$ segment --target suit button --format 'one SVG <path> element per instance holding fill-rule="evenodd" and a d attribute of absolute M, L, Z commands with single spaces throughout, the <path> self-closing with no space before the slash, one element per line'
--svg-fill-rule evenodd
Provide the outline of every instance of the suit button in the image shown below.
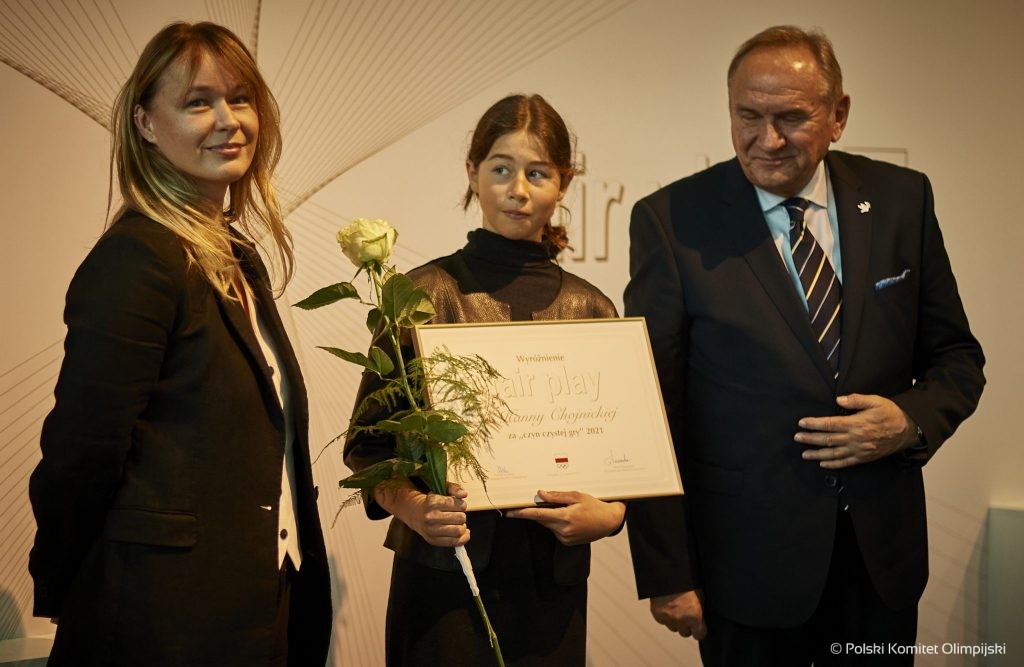
<path fill-rule="evenodd" d="M 313 496 L 314 500 L 317 500 L 319 496 L 319 487 L 314 485 L 313 490 Z"/>
<path fill-rule="evenodd" d="M 282 529 L 280 532 L 280 537 L 282 540 L 287 539 L 288 533 L 286 529 Z"/>
<path fill-rule="evenodd" d="M 837 476 L 833 475 L 826 475 L 825 479 L 827 486 L 831 488 L 835 488 L 838 484 L 838 480 Z"/>

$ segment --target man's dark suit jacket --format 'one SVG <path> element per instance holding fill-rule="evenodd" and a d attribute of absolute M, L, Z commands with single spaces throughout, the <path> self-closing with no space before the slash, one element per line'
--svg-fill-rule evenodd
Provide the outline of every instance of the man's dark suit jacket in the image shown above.
<path fill-rule="evenodd" d="M 835 397 L 848 393 L 878 394 L 892 399 L 921 427 L 930 457 L 975 408 L 984 384 L 982 350 L 970 331 L 935 215 L 930 184 L 922 173 L 834 151 L 826 159 L 837 208 L 843 279 L 842 336 L 838 384 L 811 330 L 808 315 L 770 234 L 754 189 L 734 159 L 674 183 L 636 203 L 631 226 L 631 280 L 625 294 L 626 316 L 646 316 L 687 496 L 629 505 L 628 526 L 638 588 L 641 598 L 703 588 L 709 606 L 740 624 L 792 628 L 811 617 L 826 581 L 840 501 L 847 505 L 870 577 L 886 605 L 901 609 L 917 603 L 928 576 L 925 501 L 920 462 L 901 454 L 834 472 L 800 458 L 803 447 L 793 441 L 799 418 L 839 414 Z"/>
<path fill-rule="evenodd" d="M 266 665 L 276 639 L 272 632 L 279 593 L 278 516 L 286 419 L 249 320 L 237 302 L 222 299 L 194 267 L 189 267 L 180 242 L 172 232 L 143 216 L 131 212 L 112 225 L 76 272 L 67 296 L 65 357 L 55 393 L 56 405 L 45 421 L 41 438 L 43 457 L 31 478 L 30 495 L 38 526 L 29 566 L 35 582 L 35 615 L 60 617 L 50 664 L 97 665 Z M 295 501 L 303 558 L 291 591 L 290 665 L 324 665 L 332 619 L 328 568 L 309 459 L 307 403 L 299 368 L 273 303 L 266 272 L 256 254 L 239 246 L 243 268 L 282 361 L 291 397 L 297 494 Z"/>

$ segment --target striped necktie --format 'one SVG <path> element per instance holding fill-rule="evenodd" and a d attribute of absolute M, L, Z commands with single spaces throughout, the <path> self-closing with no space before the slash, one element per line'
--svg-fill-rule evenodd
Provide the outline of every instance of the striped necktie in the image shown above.
<path fill-rule="evenodd" d="M 810 202 L 802 198 L 792 198 L 782 202 L 790 217 L 790 238 L 792 257 L 804 290 L 812 329 L 838 379 L 842 295 L 841 287 L 831 263 L 821 247 L 807 228 L 804 216 Z"/>

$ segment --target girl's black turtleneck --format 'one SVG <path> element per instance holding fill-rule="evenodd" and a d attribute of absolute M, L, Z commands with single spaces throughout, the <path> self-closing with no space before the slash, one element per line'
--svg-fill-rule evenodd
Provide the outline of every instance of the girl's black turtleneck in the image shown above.
<path fill-rule="evenodd" d="M 493 298 L 510 306 L 510 321 L 531 321 L 534 313 L 545 309 L 553 302 L 561 287 L 561 268 L 552 261 L 546 248 L 542 243 L 525 240 L 512 240 L 480 227 L 467 235 L 467 243 L 461 252 L 462 257 L 481 288 Z"/>

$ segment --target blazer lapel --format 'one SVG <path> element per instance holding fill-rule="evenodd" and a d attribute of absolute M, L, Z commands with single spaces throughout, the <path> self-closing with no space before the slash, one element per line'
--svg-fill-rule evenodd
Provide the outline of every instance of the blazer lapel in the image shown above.
<path fill-rule="evenodd" d="M 734 159 L 731 163 L 723 193 L 725 201 L 723 225 L 728 231 L 738 251 L 744 258 L 787 324 L 830 387 L 834 385 L 834 374 L 812 330 L 806 308 L 797 292 L 787 269 L 771 236 L 755 191 Z"/>
<path fill-rule="evenodd" d="M 217 302 L 227 326 L 235 335 L 243 352 L 249 360 L 258 381 L 264 401 L 276 425 L 284 429 L 283 415 L 271 374 L 271 369 L 264 356 L 249 319 L 239 302 L 235 300 L 229 300 L 216 293 Z M 257 289 L 257 284 L 263 281 L 258 276 L 254 276 L 249 251 L 236 242 L 234 245 L 236 254 L 249 283 L 255 295 Z M 262 299 L 256 296 L 257 303 Z"/>
<path fill-rule="evenodd" d="M 872 234 L 873 214 L 870 200 L 862 189 L 862 180 L 849 169 L 840 154 L 830 152 L 826 158 L 837 211 L 843 279 L 842 284 L 843 303 L 842 308 L 839 378 L 841 383 L 848 374 L 857 345 L 865 297 L 868 286 L 868 271 Z"/>
<path fill-rule="evenodd" d="M 308 405 L 299 363 L 290 343 L 274 299 L 269 287 L 269 277 L 261 260 L 254 250 L 245 250 L 246 263 L 245 268 L 256 302 L 256 307 L 267 329 L 283 368 L 281 369 L 287 380 L 291 411 L 296 420 L 296 434 L 306 432 L 308 420 Z"/>

